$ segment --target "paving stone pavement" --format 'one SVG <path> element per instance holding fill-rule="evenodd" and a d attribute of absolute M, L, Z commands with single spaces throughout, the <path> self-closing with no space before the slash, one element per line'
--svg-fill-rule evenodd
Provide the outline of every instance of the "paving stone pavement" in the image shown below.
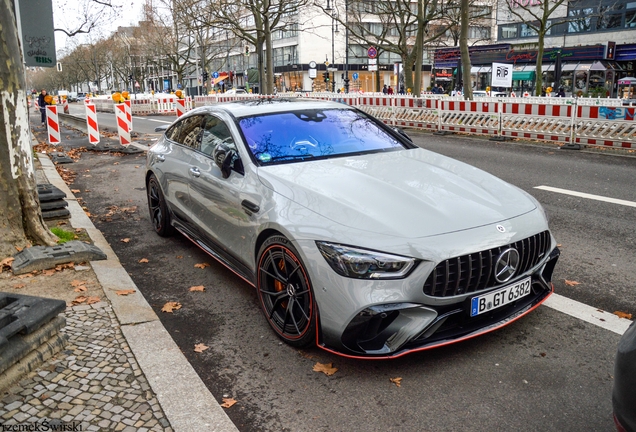
<path fill-rule="evenodd" d="M 12 425 L 38 425 L 42 427 L 56 423 L 75 428 L 66 430 L 99 431 L 162 431 L 173 432 L 171 427 L 126 341 L 110 304 L 105 301 L 93 304 L 68 307 L 64 314 L 68 325 L 62 330 L 70 337 L 66 348 L 8 390 L 0 401 L 0 430 Z"/>

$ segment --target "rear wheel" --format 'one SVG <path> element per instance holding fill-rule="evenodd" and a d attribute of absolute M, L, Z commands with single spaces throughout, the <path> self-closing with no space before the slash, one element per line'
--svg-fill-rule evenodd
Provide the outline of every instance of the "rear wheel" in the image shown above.
<path fill-rule="evenodd" d="M 156 233 L 162 237 L 166 237 L 170 236 L 174 233 L 174 229 L 170 222 L 170 215 L 162 192 L 158 181 L 155 175 L 151 174 L 148 181 L 147 188 L 147 193 L 148 205 L 151 222 Z"/>
<path fill-rule="evenodd" d="M 285 237 L 277 235 L 269 238 L 261 247 L 258 255 L 257 278 L 257 286 L 260 303 L 264 313 L 270 325 L 279 336 L 288 344 L 297 347 L 307 346 L 315 340 L 316 324 L 316 309 L 311 284 L 305 267 L 301 261 L 296 250 Z"/>

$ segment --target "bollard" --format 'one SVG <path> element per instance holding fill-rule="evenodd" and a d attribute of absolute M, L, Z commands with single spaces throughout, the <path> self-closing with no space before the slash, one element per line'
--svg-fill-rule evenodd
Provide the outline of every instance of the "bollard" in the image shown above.
<path fill-rule="evenodd" d="M 100 142 L 100 136 L 99 132 L 97 119 L 96 114 L 96 109 L 95 105 L 91 103 L 85 105 L 86 109 L 87 132 L 89 139 L 89 143 L 96 145 Z"/>
<path fill-rule="evenodd" d="M 46 105 L 46 112 L 48 135 L 48 142 L 51 144 L 59 144 L 61 139 L 57 107 L 56 105 Z"/>

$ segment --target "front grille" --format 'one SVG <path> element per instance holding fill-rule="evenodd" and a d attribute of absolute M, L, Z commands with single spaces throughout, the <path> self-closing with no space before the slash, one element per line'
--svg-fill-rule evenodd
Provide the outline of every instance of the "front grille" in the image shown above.
<path fill-rule="evenodd" d="M 550 234 L 548 230 L 508 245 L 449 259 L 439 263 L 430 275 L 424 285 L 424 294 L 436 297 L 446 297 L 481 291 L 481 290 L 499 285 L 495 279 L 493 270 L 496 258 L 505 250 L 511 247 L 516 249 L 519 254 L 519 267 L 514 275 L 523 274 L 538 264 L 545 256 L 550 246 Z"/>

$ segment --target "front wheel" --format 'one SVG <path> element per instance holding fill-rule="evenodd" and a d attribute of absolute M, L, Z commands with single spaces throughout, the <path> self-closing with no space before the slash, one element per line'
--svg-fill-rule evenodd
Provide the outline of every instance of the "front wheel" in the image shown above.
<path fill-rule="evenodd" d="M 157 234 L 163 237 L 168 237 L 174 233 L 174 229 L 170 221 L 170 216 L 166 202 L 158 181 L 155 175 L 151 174 L 148 180 L 147 189 L 147 196 L 150 219 L 154 229 Z"/>
<path fill-rule="evenodd" d="M 260 249 L 258 256 L 257 290 L 262 309 L 270 325 L 274 330 L 287 344 L 297 347 L 305 347 L 315 340 L 316 326 L 316 309 L 311 284 L 306 270 L 296 250 L 285 237 L 277 235 L 267 239 Z"/>

